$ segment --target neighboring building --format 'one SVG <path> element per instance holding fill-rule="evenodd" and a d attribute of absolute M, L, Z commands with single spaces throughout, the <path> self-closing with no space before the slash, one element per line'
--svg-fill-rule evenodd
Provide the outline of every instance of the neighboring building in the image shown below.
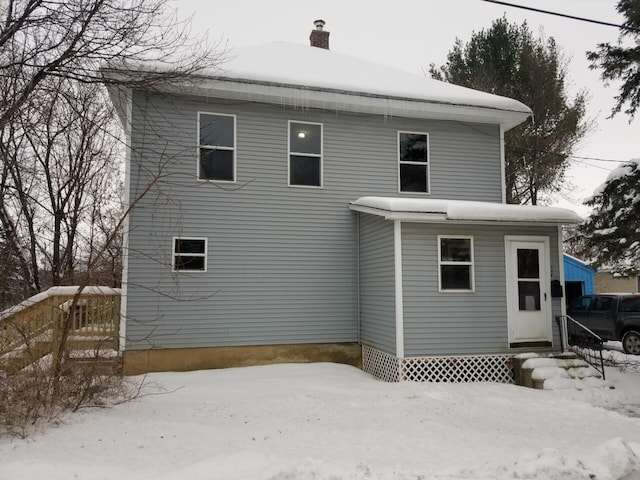
<path fill-rule="evenodd" d="M 447 84 L 318 48 L 282 43 L 237 50 L 229 63 L 192 85 L 167 85 L 164 91 L 111 91 L 127 129 L 129 151 L 126 178 L 129 203 L 148 190 L 132 211 L 126 236 L 122 340 L 126 372 L 177 370 L 290 361 L 339 361 L 363 365 L 366 370 L 388 380 L 510 380 L 510 357 L 523 351 L 560 349 L 555 316 L 564 313 L 564 299 L 552 297 L 551 282 L 564 282 L 560 225 L 581 220 L 573 211 L 555 208 L 505 205 L 503 133 L 529 118 L 531 110 L 517 101 Z M 328 48 L 328 34 L 319 23 L 311 38 Z"/>
<path fill-rule="evenodd" d="M 565 294 L 565 299 L 567 304 L 579 296 L 595 293 L 594 284 L 594 277 L 596 273 L 595 269 L 588 266 L 584 261 L 565 253 L 564 256 Z"/>
<path fill-rule="evenodd" d="M 594 283 L 596 293 L 631 293 L 640 292 L 640 277 L 631 275 L 630 277 L 612 273 L 609 269 L 603 268 L 596 273 Z"/>

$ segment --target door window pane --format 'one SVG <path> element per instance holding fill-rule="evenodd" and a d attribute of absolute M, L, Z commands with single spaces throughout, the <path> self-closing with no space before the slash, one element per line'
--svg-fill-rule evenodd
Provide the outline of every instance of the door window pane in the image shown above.
<path fill-rule="evenodd" d="M 540 278 L 539 257 L 539 251 L 536 249 L 517 249 L 518 278 Z"/>
<path fill-rule="evenodd" d="M 518 281 L 518 288 L 519 310 L 522 311 L 538 311 L 541 309 L 540 304 L 540 284 L 536 281 Z"/>

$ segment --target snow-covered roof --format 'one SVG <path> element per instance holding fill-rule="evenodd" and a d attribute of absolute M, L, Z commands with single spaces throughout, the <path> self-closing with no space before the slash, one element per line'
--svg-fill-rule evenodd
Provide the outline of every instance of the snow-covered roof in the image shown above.
<path fill-rule="evenodd" d="M 231 50 L 228 55 L 229 59 L 218 70 L 206 71 L 199 77 L 193 93 L 226 98 L 244 99 L 299 107 L 318 108 L 416 118 L 428 118 L 502 124 L 508 129 L 522 122 L 532 114 L 530 108 L 516 100 L 462 87 L 346 55 L 331 50 L 284 42 L 275 42 L 267 44 Z M 123 70 L 134 71 L 130 66 L 122 69 L 105 70 L 106 75 L 116 75 Z M 145 65 L 136 68 L 146 70 L 161 67 Z"/>
<path fill-rule="evenodd" d="M 583 260 L 580 259 L 565 252 L 563 255 L 568 259 L 569 259 L 588 268 L 592 268 L 593 267 L 589 267 L 587 263 Z"/>
<path fill-rule="evenodd" d="M 476 222 L 525 223 L 550 224 L 570 224 L 579 223 L 583 220 L 577 213 L 565 208 L 524 205 L 514 205 L 497 203 L 436 199 L 385 197 L 377 197 L 369 196 L 360 198 L 350 203 L 351 210 L 382 216 L 386 219 L 420 222 L 436 222 L 453 221 Z"/>

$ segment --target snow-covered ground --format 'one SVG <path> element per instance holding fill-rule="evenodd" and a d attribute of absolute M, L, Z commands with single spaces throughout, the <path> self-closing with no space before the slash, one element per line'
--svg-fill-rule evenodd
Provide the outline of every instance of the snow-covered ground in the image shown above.
<path fill-rule="evenodd" d="M 273 479 L 391 479 L 395 480 L 440 479 L 640 479 L 640 369 L 628 364 L 624 372 L 610 366 L 606 372 L 616 389 L 541 391 L 503 384 L 475 384 L 383 383 L 351 366 L 324 363 L 316 364 L 291 364 L 183 373 L 167 373 L 148 375 L 140 398 L 108 409 L 88 409 L 66 417 L 62 423 L 24 439 L 0 438 L 0 479 L 117 479 L 198 480 Z M 619 359 L 627 357 L 616 352 Z"/>

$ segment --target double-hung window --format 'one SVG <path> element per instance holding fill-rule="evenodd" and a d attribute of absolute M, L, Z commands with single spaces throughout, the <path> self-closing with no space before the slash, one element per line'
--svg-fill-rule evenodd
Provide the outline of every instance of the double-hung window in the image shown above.
<path fill-rule="evenodd" d="M 289 186 L 317 187 L 322 187 L 322 124 L 314 123 L 289 121 Z"/>
<path fill-rule="evenodd" d="M 235 182 L 236 163 L 235 158 L 235 115 L 204 113 L 200 112 L 198 119 L 199 126 L 198 155 L 198 179 L 216 181 Z"/>
<path fill-rule="evenodd" d="M 473 238 L 466 236 L 438 236 L 438 255 L 439 281 L 440 291 L 474 291 L 474 265 Z"/>
<path fill-rule="evenodd" d="M 429 142 L 427 133 L 411 132 L 398 131 L 399 176 L 399 191 L 410 193 L 429 193 Z"/>
<path fill-rule="evenodd" d="M 186 238 L 174 237 L 173 241 L 172 268 L 173 271 L 185 271 L 204 272 L 207 268 L 207 238 Z"/>

